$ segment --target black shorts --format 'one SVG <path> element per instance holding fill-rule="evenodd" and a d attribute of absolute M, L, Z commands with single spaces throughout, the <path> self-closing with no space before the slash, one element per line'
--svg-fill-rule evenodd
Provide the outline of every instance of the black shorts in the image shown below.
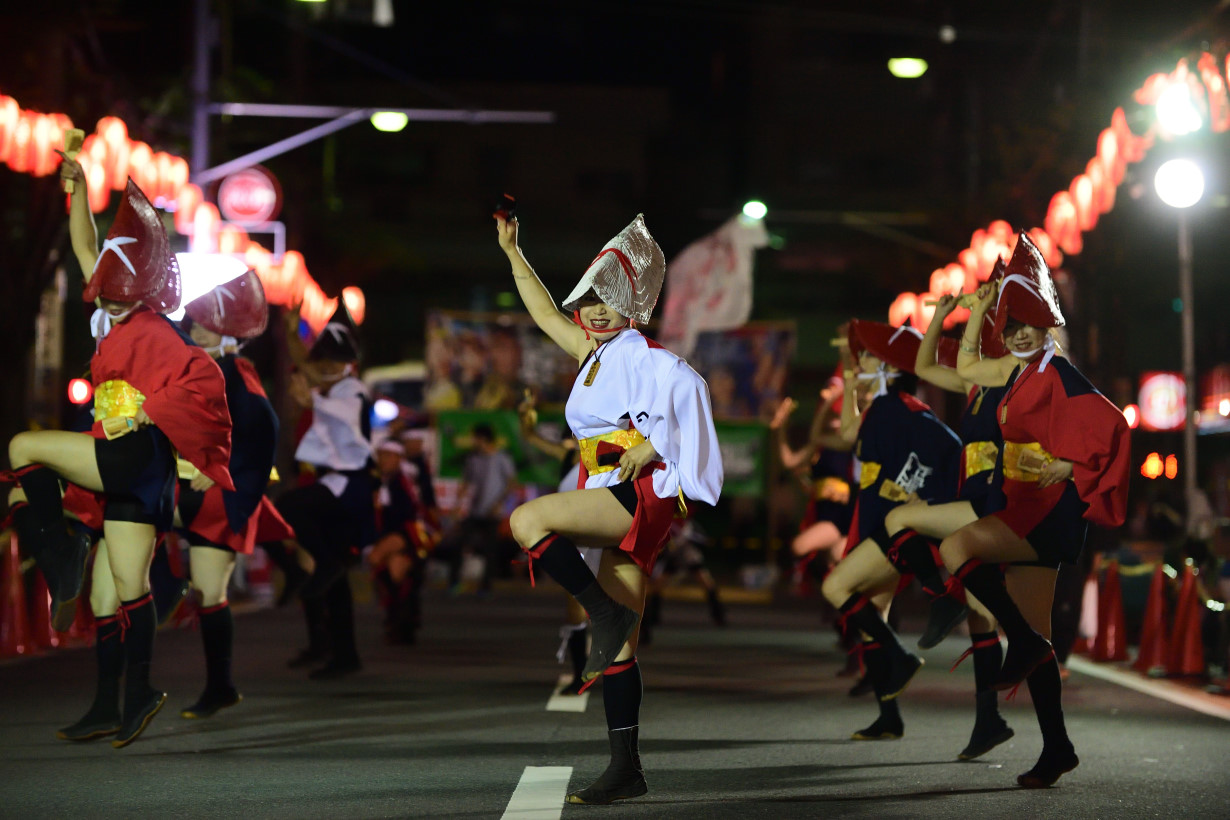
<path fill-rule="evenodd" d="M 635 517 L 638 504 L 638 499 L 633 481 L 626 481 L 612 486 L 608 488 L 615 497 L 628 512 L 631 516 Z"/>
<path fill-rule="evenodd" d="M 105 519 L 151 524 L 161 531 L 169 530 L 173 521 L 175 497 L 176 461 L 174 450 L 167 436 L 154 426 L 148 426 L 112 440 L 95 439 L 95 455 L 106 498 Z"/>
<path fill-rule="evenodd" d="M 200 511 L 205 497 L 205 492 L 192 489 L 190 480 L 179 479 L 179 497 L 177 507 L 181 524 L 180 533 L 186 537 L 191 547 L 209 547 L 230 552 L 235 552 L 232 548 L 224 544 L 215 542 L 193 531 L 192 525 Z"/>
<path fill-rule="evenodd" d="M 1084 546 L 1088 530 L 1088 522 L 1083 516 L 1089 506 L 1080 498 L 1074 482 L 1068 481 L 1060 499 L 1041 522 L 1027 535 L 1026 540 L 1038 555 L 1038 560 L 1026 562 L 1015 562 L 1014 565 L 1048 567 L 1056 570 L 1061 563 L 1076 564 Z"/>

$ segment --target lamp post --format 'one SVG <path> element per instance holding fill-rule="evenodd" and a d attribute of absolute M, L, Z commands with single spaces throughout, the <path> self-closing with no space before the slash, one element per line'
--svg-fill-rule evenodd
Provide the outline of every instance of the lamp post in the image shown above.
<path fill-rule="evenodd" d="M 1186 416 L 1184 430 L 1184 494 L 1188 510 L 1191 510 L 1197 487 L 1196 470 L 1196 438 L 1197 396 L 1194 343 L 1194 304 L 1192 280 L 1192 245 L 1186 210 L 1200 201 L 1204 190 L 1204 177 L 1198 165 L 1188 159 L 1174 159 L 1163 164 L 1157 171 L 1154 181 L 1158 196 L 1164 203 L 1178 211 L 1178 238 L 1179 294 L 1182 306 L 1181 317 L 1182 363 L 1185 386 Z"/>

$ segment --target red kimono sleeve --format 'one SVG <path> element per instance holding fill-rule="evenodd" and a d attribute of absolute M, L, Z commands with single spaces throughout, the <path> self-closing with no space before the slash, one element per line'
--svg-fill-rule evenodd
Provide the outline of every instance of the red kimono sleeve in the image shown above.
<path fill-rule="evenodd" d="M 1073 478 L 1080 496 L 1089 506 L 1084 517 L 1096 524 L 1107 527 L 1120 527 L 1125 521 L 1130 471 L 1130 435 L 1126 420 L 1121 411 L 1092 386 L 1070 363 L 1058 357 L 1052 361 L 1056 366 L 1050 380 L 1051 392 L 1045 438 L 1039 437 L 1045 449 L 1056 457 L 1073 463 Z"/>
<path fill-rule="evenodd" d="M 163 385 L 146 394 L 142 408 L 170 440 L 182 458 L 191 463 L 223 489 L 233 490 L 234 486 L 228 470 L 231 445 L 231 422 L 226 400 L 225 379 L 219 367 L 202 348 L 190 346 L 176 338 L 158 347 L 160 355 L 144 357 L 143 366 L 148 371 L 140 382 Z"/>

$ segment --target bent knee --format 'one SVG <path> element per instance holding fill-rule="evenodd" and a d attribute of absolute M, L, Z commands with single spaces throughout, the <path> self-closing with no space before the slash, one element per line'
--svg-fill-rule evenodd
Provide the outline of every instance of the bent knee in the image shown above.
<path fill-rule="evenodd" d="M 27 431 L 16 434 L 10 441 L 8 450 L 10 463 L 14 469 L 26 466 L 32 462 L 31 454 L 35 436 L 33 432 Z"/>
<path fill-rule="evenodd" d="M 950 572 L 954 572 L 972 556 L 968 539 L 957 533 L 946 538 L 941 542 L 939 551 L 946 569 Z"/>
<path fill-rule="evenodd" d="M 833 606 L 839 607 L 854 593 L 849 584 L 843 583 L 838 572 L 830 572 L 821 583 L 821 591 L 824 596 Z"/>
<path fill-rule="evenodd" d="M 521 505 L 515 508 L 510 518 L 510 528 L 514 538 L 523 549 L 528 549 L 545 534 L 544 523 L 541 516 L 534 510 L 532 503 Z"/>

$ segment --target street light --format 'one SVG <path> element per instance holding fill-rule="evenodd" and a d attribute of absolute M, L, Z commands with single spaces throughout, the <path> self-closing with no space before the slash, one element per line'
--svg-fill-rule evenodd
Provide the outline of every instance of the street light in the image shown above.
<path fill-rule="evenodd" d="M 752 220 L 759 220 L 764 219 L 767 214 L 767 207 L 763 202 L 756 200 L 750 200 L 743 207 L 742 212 L 745 217 Z"/>
<path fill-rule="evenodd" d="M 1177 209 L 1179 280 L 1180 291 L 1183 371 L 1186 391 L 1186 415 L 1183 438 L 1184 442 L 1184 492 L 1188 510 L 1192 510 L 1196 491 L 1196 440 L 1197 398 L 1194 353 L 1194 302 L 1192 280 L 1192 244 L 1186 215 L 1187 209 L 1199 202 L 1204 190 L 1204 179 L 1200 167 L 1188 159 L 1174 159 L 1163 164 L 1157 171 L 1154 181 L 1158 196 L 1167 205 Z"/>
<path fill-rule="evenodd" d="M 1155 114 L 1162 127 L 1171 134 L 1179 136 L 1198 130 L 1202 125 L 1202 119 L 1193 102 L 1186 82 L 1172 82 L 1160 95 L 1155 105 Z"/>
<path fill-rule="evenodd" d="M 928 70 L 928 63 L 921 58 L 903 57 L 901 58 L 893 58 L 888 60 L 888 69 L 894 77 L 905 79 L 914 79 L 922 76 Z"/>

